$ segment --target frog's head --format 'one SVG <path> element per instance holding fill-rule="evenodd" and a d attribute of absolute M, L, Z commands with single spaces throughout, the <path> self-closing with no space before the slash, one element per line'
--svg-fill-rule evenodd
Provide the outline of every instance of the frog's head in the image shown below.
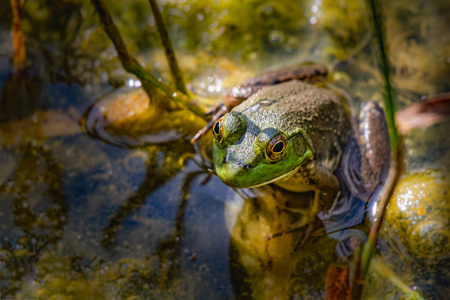
<path fill-rule="evenodd" d="M 267 184 L 287 177 L 297 171 L 300 166 L 312 156 L 312 152 L 301 132 L 288 134 L 278 129 L 262 125 L 258 126 L 244 115 L 238 112 L 232 111 L 216 122 L 213 127 L 214 141 L 213 156 L 217 175 L 227 185 L 237 188 L 247 188 Z"/>

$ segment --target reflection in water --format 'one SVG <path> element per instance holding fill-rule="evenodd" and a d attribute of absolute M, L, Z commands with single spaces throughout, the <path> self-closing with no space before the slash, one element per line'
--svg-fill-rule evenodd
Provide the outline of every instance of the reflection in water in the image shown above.
<path fill-rule="evenodd" d="M 119 86 L 128 78 L 120 67 L 91 7 L 79 1 L 52 1 L 44 5 L 38 1 L 24 1 L 23 25 L 29 60 L 26 74 L 20 78 L 10 77 L 10 8 L 8 0 L 0 2 L 0 128 L 1 134 L 0 167 L 0 298 L 85 299 L 168 299 L 249 299 L 254 295 L 270 297 L 272 287 L 280 296 L 317 299 L 326 297 L 324 287 L 328 266 L 342 262 L 336 256 L 346 257 L 354 250 L 355 238 L 364 239 L 364 232 L 336 230 L 362 221 L 365 203 L 356 199 L 341 203 L 324 224 L 326 235 L 321 230 L 293 253 L 293 249 L 302 237 L 302 230 L 270 239 L 265 239 L 302 216 L 282 209 L 276 201 L 290 197 L 269 187 L 245 198 L 230 236 L 223 221 L 224 204 L 238 194 L 214 177 L 204 185 L 199 184 L 204 168 L 193 168 L 177 161 L 194 153 L 193 148 L 181 139 L 190 130 L 180 131 L 192 122 L 181 118 L 176 131 L 155 132 L 144 144 L 154 144 L 136 151 L 112 146 L 82 135 L 74 120 L 107 89 Z M 331 76 L 334 84 L 362 101 L 381 100 L 380 75 L 375 64 L 369 14 L 364 1 L 254 1 L 250 2 L 224 1 L 213 5 L 211 1 L 165 2 L 161 10 L 172 21 L 177 37 L 176 43 L 196 52 L 196 57 L 181 57 L 188 75 L 196 76 L 208 68 L 208 72 L 244 73 L 241 67 L 252 70 L 313 61 L 335 66 Z M 431 1 L 390 1 L 384 3 L 388 49 L 401 106 L 429 94 L 449 91 L 448 42 L 448 13 L 444 8 L 446 0 Z M 142 1 L 110 2 L 128 46 L 140 54 L 150 48 L 154 60 L 146 63 L 148 68 L 164 79 L 163 63 L 155 49 L 159 43 L 149 22 L 148 4 Z M 422 289 L 438 300 L 448 294 L 448 266 L 446 230 L 434 232 L 443 251 L 443 255 L 437 255 L 428 248 L 435 239 L 419 240 L 413 250 L 428 256 L 412 267 L 415 278 L 407 282 L 410 288 Z M 407 140 L 408 170 L 449 167 L 448 122 L 436 134 L 425 131 L 415 132 L 416 138 Z M 400 298 L 405 296 L 382 271 L 366 283 L 369 298 L 374 296 Z M 125 131 L 119 145 L 125 148 L 137 140 Z M 422 235 L 421 229 L 440 225 L 434 221 L 417 224 L 415 231 Z M 296 205 L 307 209 L 309 194 L 298 196 Z M 426 205 L 413 210 L 417 217 L 428 211 Z M 448 212 L 442 208 L 444 224 L 448 221 Z M 403 255 L 398 250 L 393 257 L 401 260 Z"/>
<path fill-rule="evenodd" d="M 107 143 L 121 147 L 133 147 L 151 144 L 159 144 L 173 142 L 186 136 L 177 128 L 167 128 L 167 126 L 161 126 L 155 118 L 162 120 L 168 116 L 157 114 L 148 114 L 147 117 L 142 119 L 141 124 L 127 125 L 131 128 L 124 128 L 126 120 L 131 117 L 144 113 L 149 110 L 149 99 L 143 89 L 139 88 L 122 88 L 105 97 L 103 97 L 90 106 L 85 112 L 80 122 L 83 129 L 88 135 L 101 140 Z M 111 126 L 116 122 L 121 124 L 112 129 Z"/>
<path fill-rule="evenodd" d="M 182 276 L 179 264 L 181 256 L 181 242 L 184 238 L 185 222 L 185 213 L 189 198 L 189 191 L 194 179 L 198 176 L 206 173 L 203 171 L 197 171 L 188 173 L 182 184 L 182 191 L 179 204 L 178 205 L 173 234 L 163 239 L 159 244 L 156 250 L 156 253 L 162 266 L 168 266 L 165 270 L 161 270 L 164 275 L 159 278 L 160 289 L 166 289 L 172 285 L 176 277 L 180 278 Z M 195 259 L 194 253 L 191 259 Z"/>
<path fill-rule="evenodd" d="M 104 229 L 104 236 L 102 242 L 103 248 L 108 248 L 114 243 L 117 232 L 121 227 L 124 220 L 140 208 L 147 200 L 150 194 L 157 188 L 161 186 L 172 177 L 179 172 L 182 167 L 183 159 L 180 164 L 180 159 L 193 150 L 192 146 L 183 143 L 173 147 L 177 150 L 169 152 L 165 146 L 158 147 L 154 146 L 148 147 L 149 155 L 149 161 L 147 161 L 147 167 L 144 179 L 138 186 L 135 192 L 127 198 L 123 204 L 113 213 L 109 219 L 108 225 Z"/>
<path fill-rule="evenodd" d="M 204 125 L 202 120 L 194 115 L 178 108 L 174 107 L 166 111 L 154 105 L 149 107 L 150 100 L 145 91 L 141 88 L 124 87 L 113 92 L 106 96 L 99 99 L 86 110 L 80 120 L 80 124 L 84 131 L 90 136 L 116 146 L 128 148 L 148 145 L 163 144 L 178 141 L 197 131 Z M 151 99 L 157 98 L 160 101 L 171 103 L 166 95 L 156 94 Z"/>
<path fill-rule="evenodd" d="M 19 159 L 15 170 L 8 180 L 0 186 L 0 194 L 11 200 L 14 226 L 20 228 L 13 240 L 17 241 L 13 245 L 9 240 L 8 235 L 2 240 L 0 261 L 3 265 L 0 270 L 1 284 L 1 291 L 0 298 L 12 296 L 22 288 L 22 279 L 32 274 L 34 265 L 38 260 L 41 253 L 51 245 L 55 245 L 57 241 L 61 239 L 64 234 L 64 228 L 67 219 L 68 205 L 62 182 L 62 166 L 54 160 L 52 153 L 41 146 L 24 145 L 17 148 Z"/>

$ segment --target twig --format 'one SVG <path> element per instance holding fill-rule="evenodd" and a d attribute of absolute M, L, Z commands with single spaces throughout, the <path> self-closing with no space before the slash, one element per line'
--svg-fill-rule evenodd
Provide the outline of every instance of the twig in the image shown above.
<path fill-rule="evenodd" d="M 11 0 L 11 7 L 13 15 L 13 47 L 14 51 L 13 58 L 13 62 L 14 72 L 17 74 L 21 73 L 25 70 L 26 64 L 26 50 L 23 33 L 20 26 L 21 18 L 21 9 L 23 4 L 23 0 Z"/>
<path fill-rule="evenodd" d="M 179 67 L 173 47 L 171 40 L 169 36 L 158 6 L 155 0 L 149 0 L 150 5 L 154 16 L 155 22 L 161 42 L 164 48 L 165 54 L 170 71 L 173 82 L 174 80 L 176 88 L 189 97 L 189 93 L 187 89 L 184 81 L 182 72 Z"/>
<path fill-rule="evenodd" d="M 126 46 L 121 37 L 117 27 L 114 23 L 110 14 L 103 0 L 91 0 L 107 34 L 113 43 L 118 54 L 118 56 L 125 70 L 136 75 L 143 83 L 144 88 L 148 83 L 146 90 L 151 100 L 153 92 L 148 90 L 147 89 L 150 85 L 160 89 L 162 91 L 171 99 L 176 102 L 181 104 L 187 108 L 193 113 L 205 120 L 207 119 L 202 109 L 188 101 L 190 100 L 183 94 L 178 93 L 174 91 L 168 86 L 157 79 L 140 65 L 137 60 L 128 53 Z"/>

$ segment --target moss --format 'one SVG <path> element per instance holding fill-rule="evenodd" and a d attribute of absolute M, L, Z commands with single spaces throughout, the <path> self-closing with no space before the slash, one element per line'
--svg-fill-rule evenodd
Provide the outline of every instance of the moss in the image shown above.
<path fill-rule="evenodd" d="M 407 174 L 402 177 L 395 189 L 386 212 L 385 221 L 385 225 L 382 230 L 382 234 L 387 237 L 400 249 L 405 257 L 415 260 L 425 260 L 429 263 L 437 263 L 450 252 L 450 235 L 448 229 L 450 222 L 450 179 L 446 173 L 431 170 L 418 173 Z"/>

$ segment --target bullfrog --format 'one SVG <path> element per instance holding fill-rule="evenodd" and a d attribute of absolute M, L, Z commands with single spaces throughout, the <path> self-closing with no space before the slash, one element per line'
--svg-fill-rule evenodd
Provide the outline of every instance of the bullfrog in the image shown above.
<path fill-rule="evenodd" d="M 242 90 L 245 94 L 241 99 L 234 97 L 240 103 L 215 122 L 212 129 L 214 137 L 213 150 L 213 158 L 217 175 L 227 185 L 236 188 L 251 188 L 272 183 L 284 189 L 295 192 L 314 191 L 313 214 L 331 209 L 340 194 L 340 184 L 334 173 L 350 141 L 355 140 L 360 151 L 358 155 L 351 155 L 360 160 L 358 171 L 352 170 L 348 172 L 354 188 L 369 193 L 379 184 L 383 169 L 389 160 L 389 146 L 386 122 L 382 111 L 375 102 L 368 102 L 361 110 L 361 120 L 354 122 L 348 113 L 348 106 L 339 94 L 331 90 L 311 84 L 310 77 L 297 77 L 305 72 L 288 70 L 269 73 L 248 82 L 256 82 L 256 85 L 247 84 L 234 89 L 235 94 Z M 307 67 L 309 74 L 317 75 L 324 74 L 323 68 Z M 270 79 L 271 74 L 277 78 Z"/>

